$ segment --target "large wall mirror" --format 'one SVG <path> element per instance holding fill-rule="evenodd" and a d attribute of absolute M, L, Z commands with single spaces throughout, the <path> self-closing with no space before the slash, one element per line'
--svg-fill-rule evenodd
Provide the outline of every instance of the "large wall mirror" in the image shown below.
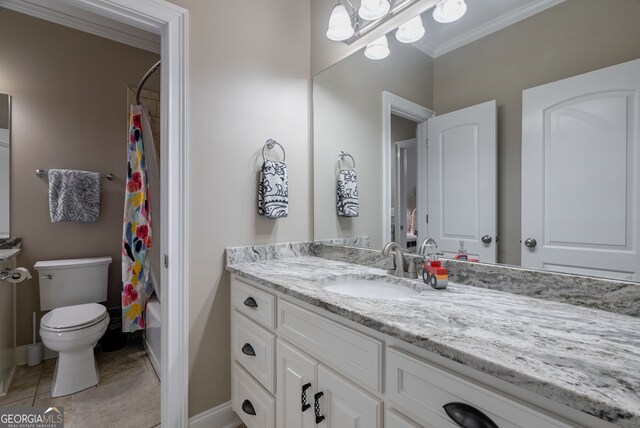
<path fill-rule="evenodd" d="M 434 21 L 432 9 L 420 14 L 426 33 L 419 41 L 407 44 L 398 42 L 395 29 L 386 35 L 389 54 L 384 59 L 372 60 L 361 50 L 314 76 L 314 239 L 370 236 L 372 248 L 381 248 L 387 241 L 396 241 L 409 251 L 415 251 L 426 238 L 432 237 L 447 257 L 454 257 L 462 245 L 470 257 L 481 261 L 627 280 L 640 281 L 640 24 L 640 3 L 636 0 L 466 0 L 467 12 L 460 20 L 446 24 Z M 339 169 L 352 169 L 351 159 L 338 153 L 350 153 L 356 164 L 358 216 L 337 215 L 336 198 Z"/>
<path fill-rule="evenodd" d="M 10 115 L 10 105 L 11 99 L 9 95 L 0 93 L 0 238 L 9 236 L 10 232 L 10 226 L 9 222 L 10 212 L 10 125 L 11 120 Z"/>

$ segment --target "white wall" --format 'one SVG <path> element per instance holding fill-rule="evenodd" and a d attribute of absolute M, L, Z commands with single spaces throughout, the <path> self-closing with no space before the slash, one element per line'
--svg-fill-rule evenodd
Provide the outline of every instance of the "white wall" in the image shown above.
<path fill-rule="evenodd" d="M 228 1 L 172 0 L 190 11 L 189 57 L 190 207 L 189 229 L 190 275 L 189 293 L 190 299 L 190 344 L 189 415 L 197 414 L 230 400 L 230 314 L 229 275 L 223 270 L 224 247 L 261 243 L 306 240 L 311 238 L 311 156 L 309 139 L 310 47 L 309 35 L 310 3 L 306 0 L 252 0 Z M 260 151 L 267 138 L 275 138 L 286 148 L 289 177 L 289 218 L 270 221 L 257 215 L 257 173 L 261 160 Z"/>
<path fill-rule="evenodd" d="M 429 108 L 432 106 L 432 60 L 412 47 L 398 43 L 393 38 L 389 38 L 390 56 L 384 60 L 374 61 L 367 59 L 362 52 L 358 52 L 314 77 L 314 239 L 328 239 L 337 237 L 370 236 L 372 248 L 381 248 L 386 238 L 382 238 L 381 195 L 381 174 L 382 156 L 380 148 L 380 137 L 382 130 L 382 91 L 388 91 Z M 336 212 L 336 193 L 337 155 L 340 150 L 347 151 L 355 157 L 358 180 L 360 215 L 355 218 L 337 217 Z"/>

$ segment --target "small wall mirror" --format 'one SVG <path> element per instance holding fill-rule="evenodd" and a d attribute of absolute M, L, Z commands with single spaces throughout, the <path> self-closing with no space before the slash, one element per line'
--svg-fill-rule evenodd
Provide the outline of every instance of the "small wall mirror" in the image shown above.
<path fill-rule="evenodd" d="M 10 232 L 10 224 L 9 220 L 10 216 L 10 136 L 11 134 L 10 129 L 11 117 L 10 112 L 11 108 L 11 97 L 7 94 L 0 93 L 0 202 L 0 238 L 9 236 Z"/>

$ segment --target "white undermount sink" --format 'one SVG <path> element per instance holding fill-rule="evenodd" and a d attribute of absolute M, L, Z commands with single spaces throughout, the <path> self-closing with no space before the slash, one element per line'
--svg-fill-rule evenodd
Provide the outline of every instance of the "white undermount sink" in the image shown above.
<path fill-rule="evenodd" d="M 419 292 L 407 286 L 395 284 L 381 280 L 371 279 L 358 279 L 351 278 L 347 279 L 340 279 L 326 283 L 320 286 L 326 291 L 354 297 L 373 298 L 388 299 L 407 298 L 417 296 Z"/>

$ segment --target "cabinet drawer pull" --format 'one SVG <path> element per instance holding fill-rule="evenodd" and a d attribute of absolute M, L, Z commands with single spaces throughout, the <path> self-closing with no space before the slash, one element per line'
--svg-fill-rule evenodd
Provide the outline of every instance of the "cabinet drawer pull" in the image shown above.
<path fill-rule="evenodd" d="M 249 400 L 244 400 L 241 407 L 242 407 L 242 410 L 247 414 L 252 415 L 256 415 L 255 409 L 254 408 L 252 404 Z"/>
<path fill-rule="evenodd" d="M 244 305 L 254 309 L 258 308 L 258 305 L 256 301 L 253 297 L 247 297 L 244 302 Z"/>
<path fill-rule="evenodd" d="M 499 428 L 490 418 L 479 410 L 465 403 L 453 402 L 444 405 L 443 407 L 448 416 L 459 426 L 463 428 Z"/>
<path fill-rule="evenodd" d="M 307 392 L 306 392 L 311 386 L 311 382 L 306 384 L 302 386 L 301 400 L 302 408 L 302 412 L 304 412 L 310 408 L 311 406 L 307 401 Z"/>
<path fill-rule="evenodd" d="M 321 391 L 314 394 L 314 405 L 315 419 L 315 423 L 318 424 L 322 422 L 325 418 L 325 416 L 324 415 L 320 415 L 320 408 L 319 399 L 324 395 Z"/>
<path fill-rule="evenodd" d="M 242 348 L 242 353 L 249 356 L 256 356 L 255 350 L 254 349 L 249 343 L 245 343 Z"/>

